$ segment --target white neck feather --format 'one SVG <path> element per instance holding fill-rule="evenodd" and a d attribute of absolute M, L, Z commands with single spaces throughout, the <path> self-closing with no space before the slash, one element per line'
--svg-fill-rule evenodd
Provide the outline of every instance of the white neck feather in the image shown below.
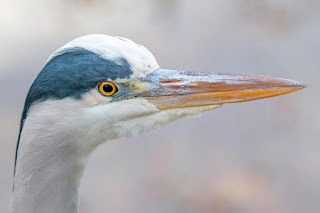
<path fill-rule="evenodd" d="M 105 141 L 125 136 L 136 135 L 164 125 L 183 117 L 190 116 L 197 116 L 207 111 L 217 108 L 219 106 L 211 106 L 165 110 L 163 111 L 157 109 L 154 105 L 143 99 L 130 99 L 106 104 L 92 105 L 88 105 L 88 101 L 69 99 L 60 100 L 49 100 L 32 105 L 30 108 L 22 130 L 18 153 L 16 170 L 14 182 L 13 205 L 13 209 L 15 213 L 49 213 L 53 212 L 66 213 L 74 213 L 78 212 L 78 194 L 80 182 L 88 157 L 97 146 Z"/>
<path fill-rule="evenodd" d="M 47 137 L 39 132 L 31 132 L 30 125 L 26 122 L 21 139 L 15 177 L 14 192 L 14 199 L 13 204 L 15 213 L 44 213 L 56 212 L 63 213 L 78 213 L 78 194 L 81 178 L 89 155 L 80 153 L 71 147 L 59 146 L 67 142 L 72 144 L 72 138 L 67 138 L 63 139 L 59 134 L 43 141 Z M 70 140 L 68 141 L 61 141 L 63 140 Z"/>

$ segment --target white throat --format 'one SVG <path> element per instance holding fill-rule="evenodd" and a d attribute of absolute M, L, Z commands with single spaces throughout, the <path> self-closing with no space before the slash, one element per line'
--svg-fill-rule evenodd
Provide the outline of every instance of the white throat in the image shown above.
<path fill-rule="evenodd" d="M 78 212 L 78 193 L 81 179 L 87 161 L 91 153 L 97 146 L 105 141 L 125 136 L 136 135 L 164 125 L 186 116 L 197 116 L 207 111 L 217 108 L 219 106 L 211 106 L 165 110 L 163 111 L 157 109 L 154 105 L 143 99 L 132 99 L 111 103 L 92 106 L 89 106 L 82 100 L 67 99 L 60 100 L 48 100 L 43 102 L 37 103 L 30 107 L 27 118 L 25 121 L 21 135 L 14 183 L 13 208 L 15 213 L 41 213 L 45 212 L 74 213 Z"/>

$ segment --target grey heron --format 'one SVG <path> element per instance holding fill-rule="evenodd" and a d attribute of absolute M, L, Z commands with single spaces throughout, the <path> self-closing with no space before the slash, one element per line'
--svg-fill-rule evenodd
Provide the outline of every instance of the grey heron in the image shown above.
<path fill-rule="evenodd" d="M 296 91 L 305 88 L 306 84 L 291 80 L 260 76 L 204 73 L 170 70 L 160 68 L 154 56 L 144 47 L 126 38 L 103 35 L 89 35 L 75 39 L 57 50 L 50 56 L 46 64 L 34 81 L 26 98 L 21 120 L 20 132 L 16 152 L 13 197 L 13 209 L 15 213 L 33 213 L 48 212 L 71 213 L 78 212 L 78 193 L 81 179 L 87 161 L 90 155 L 95 148 L 106 141 L 126 136 L 136 135 L 162 126 L 181 118 L 189 116 L 196 116 L 216 108 L 225 103 L 232 103 L 248 101 L 280 95 Z"/>

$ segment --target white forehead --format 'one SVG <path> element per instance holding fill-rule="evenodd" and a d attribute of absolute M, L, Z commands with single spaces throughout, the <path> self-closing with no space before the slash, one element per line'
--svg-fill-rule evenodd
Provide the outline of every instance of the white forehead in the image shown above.
<path fill-rule="evenodd" d="M 120 58 L 124 58 L 130 65 L 133 72 L 132 78 L 141 78 L 160 68 L 155 58 L 149 50 L 143 46 L 136 43 L 128 39 L 120 37 L 114 37 L 106 35 L 98 34 L 94 34 L 92 35 L 88 35 L 74 39 L 62 47 L 57 50 L 51 55 L 47 61 L 48 62 L 57 56 L 63 53 L 66 49 L 73 48 L 83 48 L 97 54 L 102 58 L 116 61 Z"/>

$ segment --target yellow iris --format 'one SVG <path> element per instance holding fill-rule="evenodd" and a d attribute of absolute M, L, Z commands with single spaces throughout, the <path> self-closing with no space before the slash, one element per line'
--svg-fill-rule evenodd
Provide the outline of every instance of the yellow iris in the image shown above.
<path fill-rule="evenodd" d="M 106 96 L 110 96 L 116 93 L 118 90 L 117 86 L 113 83 L 108 81 L 103 81 L 105 82 L 101 82 L 98 87 L 100 93 Z"/>

